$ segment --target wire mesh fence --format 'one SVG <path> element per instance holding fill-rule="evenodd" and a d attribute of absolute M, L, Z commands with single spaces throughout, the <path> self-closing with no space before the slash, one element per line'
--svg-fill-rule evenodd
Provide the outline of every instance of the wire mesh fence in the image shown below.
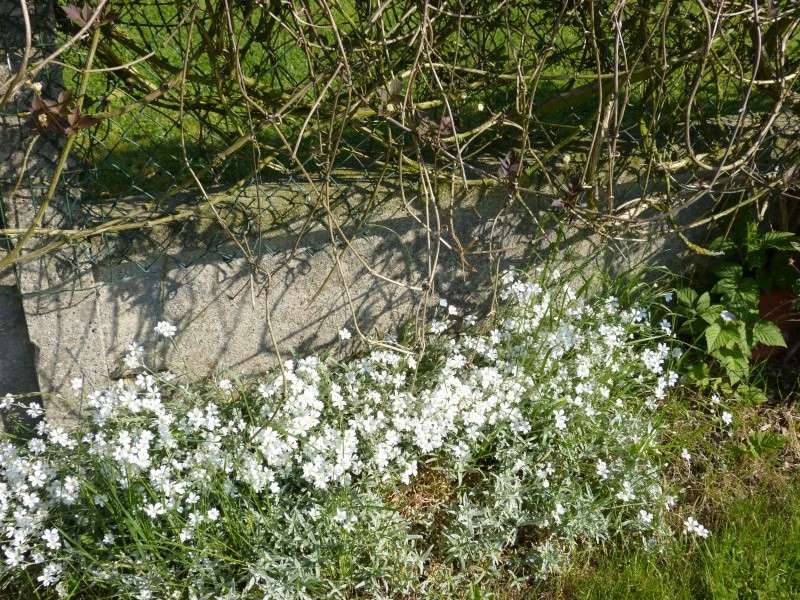
<path fill-rule="evenodd" d="M 424 212 L 472 189 L 497 188 L 512 205 L 534 190 L 550 212 L 614 238 L 638 237 L 655 222 L 677 228 L 676 214 L 701 202 L 714 208 L 683 227 L 693 228 L 725 220 L 741 210 L 774 211 L 785 230 L 797 223 L 799 74 L 800 70 L 800 7 L 780 2 L 601 2 L 356 0 L 348 2 L 268 0 L 239 2 L 117 0 L 82 6 L 61 3 L 51 7 L 53 32 L 45 35 L 36 29 L 44 22 L 23 1 L 16 10 L 17 23 L 31 22 L 5 48 L 10 67 L 2 88 L 3 112 L 27 119 L 30 145 L 53 144 L 57 149 L 51 181 L 39 181 L 37 203 L 58 211 L 64 221 L 48 229 L 37 222 L 3 224 L 8 249 L 2 267 L 80 245 L 90 260 L 127 259 L 133 234 L 150 240 L 155 251 L 192 243 L 223 258 L 228 246 L 269 252 L 263 233 L 283 227 L 269 196 L 243 203 L 252 188 L 272 184 L 296 193 L 296 211 L 280 205 L 281 218 L 316 223 L 342 244 L 339 218 L 362 220 L 377 207 L 369 192 L 350 205 L 332 191 L 356 182 L 367 191 L 391 180 L 408 206 Z M 20 166 L 5 177 L 7 189 L 26 176 Z M 198 236 L 197 222 L 214 222 L 213 234 Z M 46 74 L 56 75 L 61 85 L 39 85 Z M 422 226 L 446 231 L 446 218 Z M 709 251 L 686 240 L 695 252 Z"/>

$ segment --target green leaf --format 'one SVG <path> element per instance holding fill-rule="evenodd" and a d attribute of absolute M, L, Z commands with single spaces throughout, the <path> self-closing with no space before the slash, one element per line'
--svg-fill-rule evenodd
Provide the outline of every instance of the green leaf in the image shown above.
<path fill-rule="evenodd" d="M 718 305 L 710 305 L 705 311 L 700 314 L 700 317 L 706 322 L 710 324 L 717 322 L 723 309 L 722 305 Z"/>
<path fill-rule="evenodd" d="M 771 231 L 766 233 L 762 236 L 761 245 L 762 248 L 770 248 L 778 250 L 790 250 L 794 249 L 794 244 L 797 244 L 800 239 L 798 236 L 791 232 L 783 231 Z"/>
<path fill-rule="evenodd" d="M 768 399 L 764 391 L 754 386 L 740 385 L 736 388 L 735 395 L 738 400 L 746 404 L 753 406 L 759 405 L 765 403 Z"/>
<path fill-rule="evenodd" d="M 739 279 L 743 276 L 743 267 L 739 264 L 731 262 L 724 262 L 713 269 L 714 274 L 720 279 L 735 281 Z"/>
<path fill-rule="evenodd" d="M 774 323 L 762 320 L 755 323 L 753 327 L 753 338 L 755 342 L 758 342 L 766 346 L 772 346 L 787 347 L 781 331 Z"/>
<path fill-rule="evenodd" d="M 690 363 L 687 369 L 687 376 L 692 383 L 700 387 L 705 387 L 710 383 L 711 375 L 709 365 L 704 362 L 695 362 Z"/>
<path fill-rule="evenodd" d="M 707 346 L 707 350 L 709 354 L 720 347 L 719 338 L 721 331 L 721 326 L 717 323 L 713 323 L 706 328 L 704 333 Z"/>
<path fill-rule="evenodd" d="M 748 277 L 738 279 L 719 279 L 711 291 L 723 295 L 727 301 L 726 303 L 736 310 L 751 306 L 755 307 L 758 303 L 759 287 L 755 279 Z"/>
<path fill-rule="evenodd" d="M 754 457 L 762 457 L 766 455 L 774 455 L 778 453 L 783 449 L 787 442 L 786 438 L 783 435 L 769 431 L 759 431 L 751 433 L 746 442 L 747 448 Z"/>
<path fill-rule="evenodd" d="M 755 307 L 758 303 L 759 295 L 759 287 L 757 281 L 751 278 L 743 278 L 739 283 L 736 292 L 737 299 L 746 305 Z"/>
<path fill-rule="evenodd" d="M 701 313 L 705 311 L 710 307 L 711 303 L 710 295 L 708 292 L 704 292 L 696 301 L 695 307 L 698 313 Z"/>
<path fill-rule="evenodd" d="M 746 224 L 746 229 L 744 239 L 745 243 L 745 247 L 748 252 L 753 252 L 758 250 L 761 248 L 762 242 L 758 234 L 758 224 L 754 221 L 748 221 Z"/>
<path fill-rule="evenodd" d="M 722 295 L 729 299 L 735 296 L 737 292 L 739 281 L 731 279 L 719 279 L 712 289 L 712 292 Z"/>
<path fill-rule="evenodd" d="M 733 349 L 721 348 L 715 354 L 721 364 L 725 370 L 729 380 L 733 385 L 749 376 L 749 362 L 738 349 Z"/>
<path fill-rule="evenodd" d="M 716 341 L 717 347 L 732 347 L 735 345 L 742 345 L 743 341 L 746 346 L 746 340 L 742 339 L 743 330 L 741 330 L 734 324 L 725 324 L 719 328 L 719 333 L 717 334 Z"/>
<path fill-rule="evenodd" d="M 698 296 L 697 292 L 690 288 L 680 288 L 676 290 L 676 296 L 679 303 L 685 306 L 694 306 L 696 299 L 697 301 Z"/>
<path fill-rule="evenodd" d="M 752 328 L 748 328 L 744 322 L 740 321 L 736 324 L 739 337 L 739 345 L 745 357 L 749 360 L 752 355 L 752 348 L 754 344 L 752 333 Z"/>
<path fill-rule="evenodd" d="M 725 237 L 718 237 L 713 240 L 709 243 L 709 248 L 715 251 L 726 253 L 734 249 L 736 245 L 734 241 Z"/>

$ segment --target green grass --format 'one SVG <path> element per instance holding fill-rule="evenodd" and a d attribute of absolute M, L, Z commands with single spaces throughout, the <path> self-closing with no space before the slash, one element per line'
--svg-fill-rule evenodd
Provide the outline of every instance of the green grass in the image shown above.
<path fill-rule="evenodd" d="M 565 597 L 585 599 L 638 599 L 642 598 L 671 600 L 701 598 L 727 599 L 787 599 L 800 597 L 800 490 L 792 480 L 783 490 L 761 489 L 753 496 L 733 501 L 717 518 L 717 525 L 708 541 L 699 543 L 687 542 L 677 544 L 663 556 L 653 556 L 641 551 L 612 551 L 580 572 L 567 575 L 562 582 Z"/>

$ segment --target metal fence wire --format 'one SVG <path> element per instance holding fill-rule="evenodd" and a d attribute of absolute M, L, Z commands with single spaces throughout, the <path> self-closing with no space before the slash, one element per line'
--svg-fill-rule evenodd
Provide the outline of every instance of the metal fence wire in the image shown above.
<path fill-rule="evenodd" d="M 230 259 L 232 243 L 272 252 L 263 234 L 281 230 L 302 236 L 312 224 L 329 231 L 331 217 L 361 223 L 380 206 L 374 190 L 392 182 L 410 205 L 453 199 L 468 190 L 495 188 L 512 204 L 535 192 L 550 210 L 614 238 L 637 237 L 656 220 L 672 228 L 680 210 L 705 201 L 713 212 L 681 226 L 689 229 L 714 221 L 724 222 L 742 210 L 774 211 L 786 229 L 797 220 L 798 145 L 792 141 L 799 127 L 800 7 L 791 3 L 698 2 L 585 2 L 418 0 L 344 2 L 271 0 L 236 2 L 118 0 L 90 5 L 57 4 L 30 15 L 27 5 L 5 1 L 17 27 L 2 40 L 9 67 L 2 83 L 3 118 L 28 120 L 29 126 L 19 128 L 22 146 L 49 147 L 50 179 L 27 173 L 19 161 L 2 173 L 4 190 L 26 180 L 34 205 L 57 211 L 62 221 L 46 227 L 40 222 L 2 223 L 7 251 L 0 267 L 80 245 L 82 261 L 130 261 L 144 241 L 158 254 L 176 246 L 196 248 L 196 259 Z M 280 202 L 259 189 L 284 189 Z"/>

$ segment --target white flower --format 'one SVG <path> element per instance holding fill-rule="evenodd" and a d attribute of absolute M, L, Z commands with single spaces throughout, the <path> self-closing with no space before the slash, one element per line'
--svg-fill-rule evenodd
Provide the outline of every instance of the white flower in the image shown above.
<path fill-rule="evenodd" d="M 80 377 L 76 377 L 71 379 L 71 388 L 75 391 L 80 391 L 83 387 L 83 379 Z"/>
<path fill-rule="evenodd" d="M 552 513 L 555 523 L 561 523 L 561 518 L 566 512 L 566 510 L 561 503 L 556 503 L 554 507 L 554 511 Z"/>
<path fill-rule="evenodd" d="M 688 450 L 689 449 L 683 448 L 680 455 L 682 459 L 688 463 L 690 463 L 692 459 L 691 455 Z"/>
<path fill-rule="evenodd" d="M 731 413 L 727 411 L 724 411 L 721 416 L 722 421 L 725 425 L 729 425 L 733 422 L 733 417 Z"/>
<path fill-rule="evenodd" d="M 633 491 L 633 488 L 631 484 L 628 480 L 624 480 L 622 486 L 622 490 L 616 494 L 617 498 L 624 502 L 629 502 L 635 499 L 636 497 Z"/>
<path fill-rule="evenodd" d="M 541 484 L 543 488 L 547 489 L 550 485 L 548 478 L 548 476 L 552 475 L 555 471 L 551 463 L 549 463 L 543 468 L 541 467 L 537 469 L 536 474 L 539 479 Z M 516 471 L 520 469 L 524 466 L 524 462 L 523 464 L 514 470 Z"/>
<path fill-rule="evenodd" d="M 697 536 L 703 538 L 707 538 L 710 534 L 709 530 L 701 524 L 692 516 L 691 516 L 686 519 L 684 523 L 684 527 L 686 532 Z"/>
<path fill-rule="evenodd" d="M 555 424 L 556 429 L 562 430 L 566 429 L 567 423 L 567 417 L 563 409 L 559 409 L 553 413 Z"/>
<path fill-rule="evenodd" d="M 58 530 L 54 528 L 45 529 L 41 537 L 45 542 L 48 549 L 54 550 L 58 550 L 61 546 L 60 537 Z"/>
<path fill-rule="evenodd" d="M 16 567 L 21 564 L 24 559 L 24 553 L 20 551 L 17 547 L 6 546 L 4 549 L 4 553 L 6 557 L 5 562 L 9 567 Z"/>
<path fill-rule="evenodd" d="M 35 455 L 43 454 L 46 449 L 46 445 L 43 439 L 36 437 L 29 440 L 28 445 L 29 451 Z"/>
<path fill-rule="evenodd" d="M 0 410 L 6 410 L 12 406 L 14 401 L 14 396 L 10 393 L 6 393 L 0 400 Z"/>
<path fill-rule="evenodd" d="M 338 523 L 343 523 L 347 521 L 348 517 L 347 513 L 344 509 L 338 508 L 333 518 L 334 521 Z"/>
<path fill-rule="evenodd" d="M 672 302 L 673 298 L 673 292 L 669 291 L 670 292 L 666 292 L 661 296 L 664 300 L 664 302 L 668 303 Z"/>
<path fill-rule="evenodd" d="M 448 329 L 450 323 L 446 320 L 433 320 L 430 325 L 430 332 L 435 335 L 441 334 Z"/>
<path fill-rule="evenodd" d="M 670 323 L 667 319 L 662 319 L 659 325 L 659 328 L 665 333 L 669 335 L 672 333 L 672 327 Z"/>
<path fill-rule="evenodd" d="M 42 416 L 43 412 L 44 412 L 42 407 L 40 403 L 35 402 L 31 402 L 28 406 L 26 411 L 27 415 L 33 419 L 36 419 Z"/>
<path fill-rule="evenodd" d="M 220 515 L 220 511 L 216 508 L 210 508 L 207 513 L 207 517 L 210 521 L 214 522 L 217 521 Z"/>
<path fill-rule="evenodd" d="M 598 459 L 595 466 L 596 474 L 603 480 L 607 479 L 609 474 L 609 470 L 606 462 L 601 459 Z"/>
<path fill-rule="evenodd" d="M 339 330 L 338 335 L 340 341 L 346 341 L 352 338 L 352 334 L 347 328 L 343 328 Z"/>
<path fill-rule="evenodd" d="M 482 102 L 478 102 L 477 107 L 476 107 L 478 112 L 482 112 L 485 110 L 485 106 Z"/>
<path fill-rule="evenodd" d="M 639 520 L 643 523 L 648 525 L 652 523 L 653 518 L 653 514 L 643 509 L 639 510 Z"/>
<path fill-rule="evenodd" d="M 177 331 L 176 327 L 170 323 L 166 321 L 160 321 L 154 328 L 154 332 L 160 336 L 166 338 L 170 338 L 174 337 Z"/>
<path fill-rule="evenodd" d="M 32 82 L 30 85 L 31 90 L 37 95 L 41 95 L 43 90 L 43 84 L 40 82 Z"/>
<path fill-rule="evenodd" d="M 223 391 L 230 391 L 233 389 L 233 385 L 231 381 L 228 379 L 221 379 L 217 384 L 219 389 Z"/>
<path fill-rule="evenodd" d="M 134 341 L 128 344 L 127 348 L 127 352 L 123 360 L 126 367 L 130 369 L 134 369 L 141 366 L 141 357 L 143 353 L 143 347 Z"/>
<path fill-rule="evenodd" d="M 669 347 L 665 344 L 661 343 L 654 349 L 645 349 L 642 353 L 641 358 L 648 370 L 654 374 L 659 374 L 663 372 L 663 363 L 669 353 Z"/>
<path fill-rule="evenodd" d="M 720 317 L 724 320 L 722 321 L 729 322 L 734 321 L 738 318 L 737 317 L 733 312 L 727 310 L 723 310 L 722 312 L 721 310 Z"/>
<path fill-rule="evenodd" d="M 61 565 L 54 563 L 48 563 L 43 569 L 41 574 L 36 579 L 45 586 L 51 586 L 59 582 L 62 569 Z"/>
<path fill-rule="evenodd" d="M 165 514 L 167 508 L 160 502 L 156 502 L 154 503 L 145 504 L 144 511 L 150 519 L 155 520 L 159 516 Z"/>

